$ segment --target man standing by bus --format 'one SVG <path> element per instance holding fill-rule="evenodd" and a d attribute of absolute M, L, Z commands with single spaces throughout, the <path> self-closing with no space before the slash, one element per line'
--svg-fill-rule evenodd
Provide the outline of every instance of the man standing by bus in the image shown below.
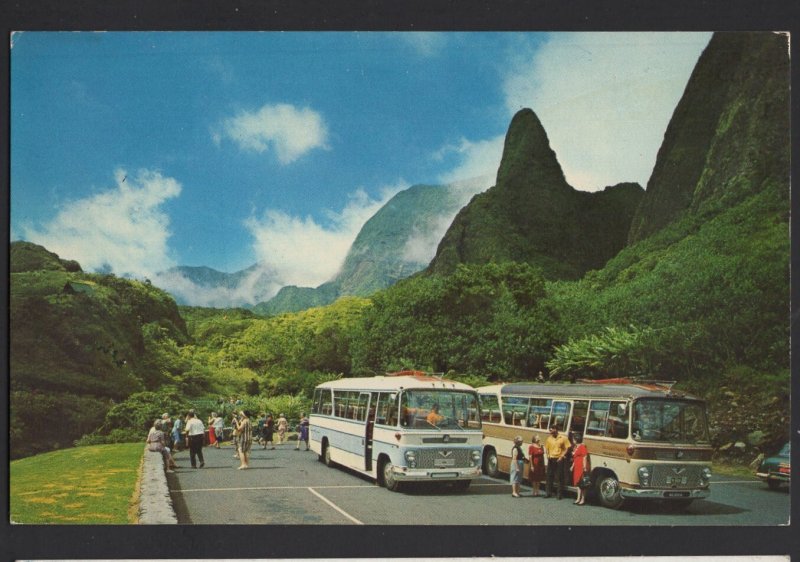
<path fill-rule="evenodd" d="M 565 484 L 565 462 L 566 454 L 571 445 L 566 436 L 559 434 L 557 425 L 550 426 L 550 434 L 545 443 L 545 453 L 547 461 L 546 484 L 546 497 L 548 498 L 552 496 L 553 476 L 557 478 L 558 484 L 557 499 L 561 500 Z"/>

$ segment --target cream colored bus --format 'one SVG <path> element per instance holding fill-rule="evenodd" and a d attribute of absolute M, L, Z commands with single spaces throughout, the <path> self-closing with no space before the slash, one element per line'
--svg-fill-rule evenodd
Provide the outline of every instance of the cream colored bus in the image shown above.
<path fill-rule="evenodd" d="M 343 379 L 322 383 L 315 389 L 310 420 L 310 447 L 327 466 L 338 464 L 368 475 L 390 490 L 397 491 L 410 481 L 435 481 L 451 482 L 457 489 L 466 490 L 473 479 L 480 477 L 482 436 L 478 397 L 473 387 L 415 371 L 405 371 L 385 376 Z"/>
<path fill-rule="evenodd" d="M 479 388 L 484 436 L 482 463 L 484 473 L 491 476 L 508 471 L 514 435 L 521 435 L 527 445 L 535 433 L 544 444 L 550 426 L 556 424 L 561 432 L 582 435 L 589 454 L 593 487 L 601 505 L 617 509 L 628 499 L 650 499 L 669 500 L 673 507 L 685 507 L 695 499 L 708 497 L 712 454 L 707 424 L 705 403 L 700 399 L 672 390 L 672 383 L 654 382 L 635 382 L 628 379 L 607 379 L 603 381 L 571 383 L 507 383 Z M 528 477 L 528 464 L 524 476 Z"/>

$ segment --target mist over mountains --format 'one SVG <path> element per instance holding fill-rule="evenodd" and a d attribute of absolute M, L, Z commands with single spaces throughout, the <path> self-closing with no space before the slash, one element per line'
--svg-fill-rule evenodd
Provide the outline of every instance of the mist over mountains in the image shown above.
<path fill-rule="evenodd" d="M 317 287 L 301 287 L 281 284 L 279 273 L 267 264 L 257 263 L 236 273 L 225 273 L 206 267 L 179 266 L 158 274 L 151 281 L 171 293 L 179 304 L 220 308 L 239 307 L 253 308 L 256 313 L 267 314 L 295 311 L 331 303 L 340 296 L 365 296 L 384 288 L 425 268 L 433 257 L 438 243 L 457 212 L 474 194 L 487 188 L 492 181 L 488 177 L 479 177 L 444 185 L 415 185 L 396 194 L 365 223 L 350 248 L 339 272 L 329 281 Z"/>

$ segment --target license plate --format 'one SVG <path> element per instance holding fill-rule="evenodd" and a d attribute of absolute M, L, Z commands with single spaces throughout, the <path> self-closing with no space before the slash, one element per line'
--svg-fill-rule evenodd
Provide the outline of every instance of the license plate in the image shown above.
<path fill-rule="evenodd" d="M 664 497 L 669 498 L 678 498 L 689 497 L 689 492 L 669 492 L 669 491 L 664 493 Z"/>
<path fill-rule="evenodd" d="M 442 459 L 434 459 L 434 467 L 439 468 L 455 467 L 455 458 L 444 458 Z"/>

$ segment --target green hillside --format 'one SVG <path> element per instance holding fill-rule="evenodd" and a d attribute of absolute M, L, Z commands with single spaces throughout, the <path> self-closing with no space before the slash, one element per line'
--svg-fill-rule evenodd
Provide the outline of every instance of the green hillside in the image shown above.
<path fill-rule="evenodd" d="M 172 298 L 162 291 L 147 284 L 104 275 L 83 273 L 69 262 L 59 269 L 60 258 L 41 247 L 24 242 L 14 242 L 11 246 L 10 305 L 11 435 L 12 455 L 62 446 L 91 430 L 101 422 L 112 401 L 124 399 L 134 392 L 158 386 L 163 382 L 163 372 L 154 352 L 155 341 L 162 333 L 181 343 L 189 340 L 185 325 Z"/>

